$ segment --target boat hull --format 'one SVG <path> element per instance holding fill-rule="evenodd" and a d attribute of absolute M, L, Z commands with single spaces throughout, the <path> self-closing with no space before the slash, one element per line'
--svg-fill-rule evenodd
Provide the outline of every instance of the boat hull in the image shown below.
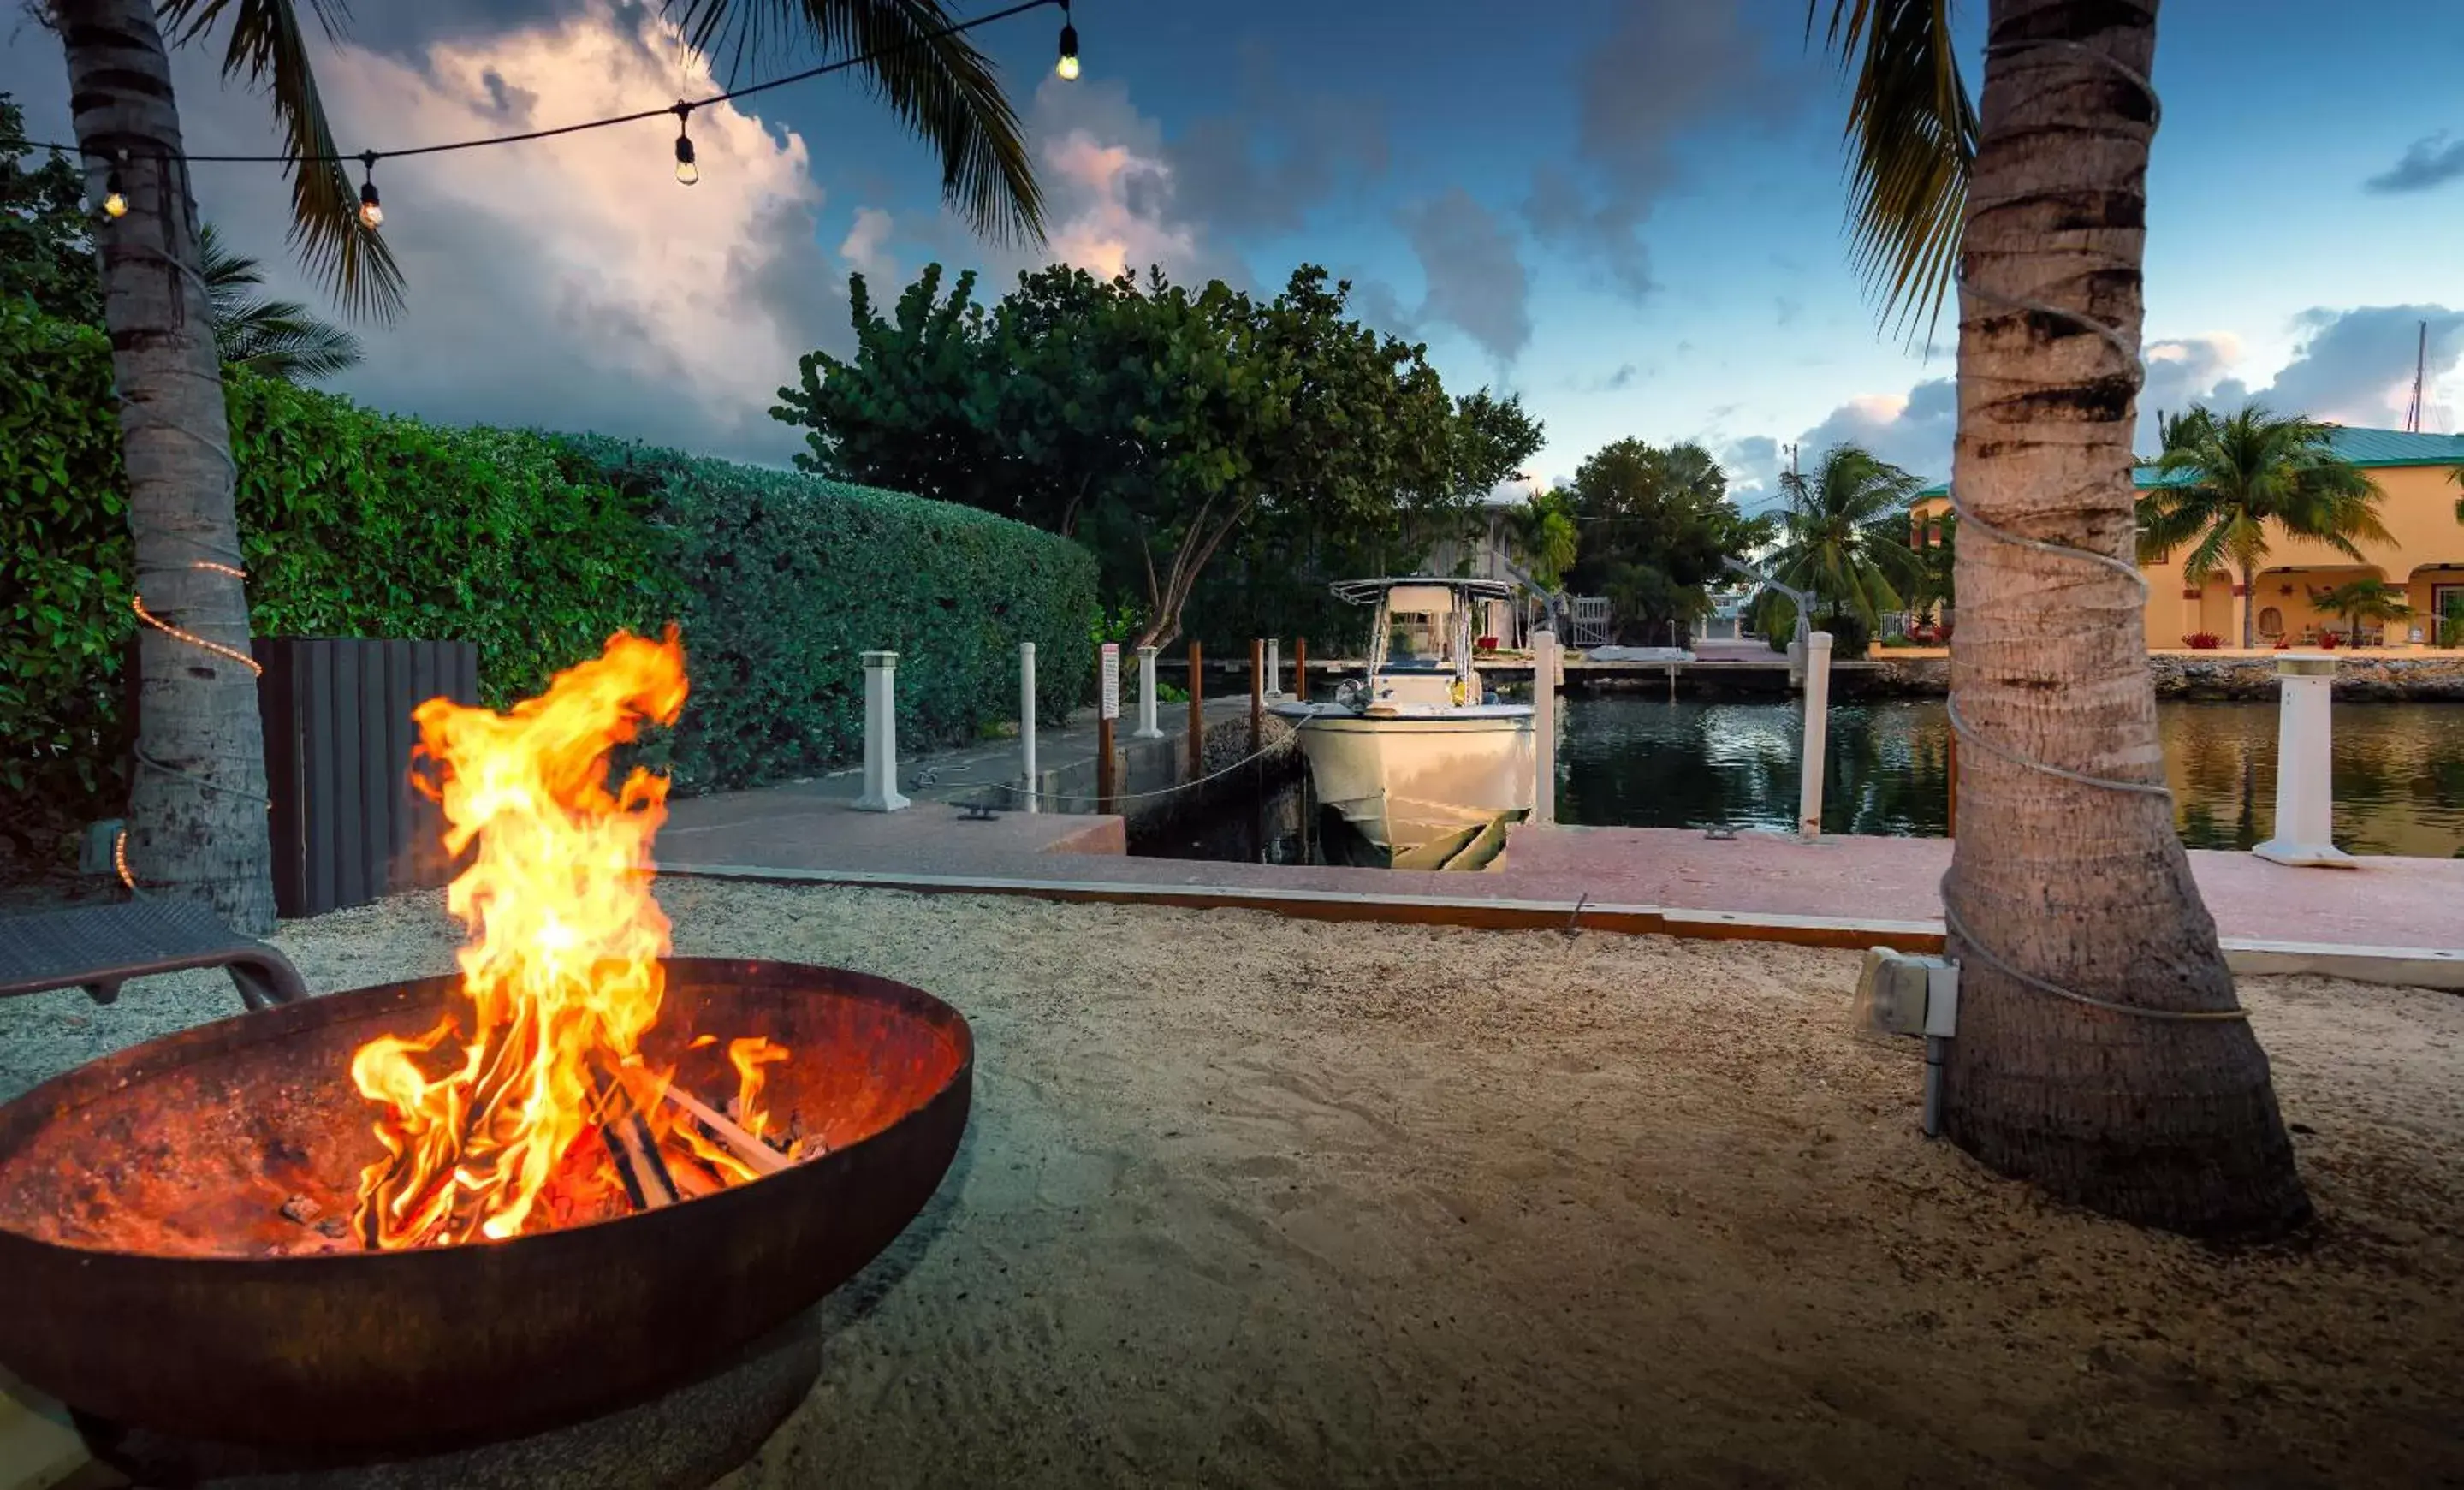
<path fill-rule="evenodd" d="M 1533 794 L 1534 745 L 1531 711 L 1502 706 L 1433 715 L 1380 717 L 1303 706 L 1276 711 L 1294 722 L 1319 803 L 1334 810 L 1375 847 L 1397 855 L 1531 808 Z"/>

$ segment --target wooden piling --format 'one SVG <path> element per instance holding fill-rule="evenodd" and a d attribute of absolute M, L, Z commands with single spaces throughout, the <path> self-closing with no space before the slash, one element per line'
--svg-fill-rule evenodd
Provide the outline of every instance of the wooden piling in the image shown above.
<path fill-rule="evenodd" d="M 1115 809 L 1116 789 L 1114 745 L 1114 719 L 1106 715 L 1098 720 L 1097 807 L 1099 814 L 1111 814 Z"/>
<path fill-rule="evenodd" d="M 1308 652 L 1306 636 L 1295 638 L 1294 665 L 1295 693 L 1298 701 L 1308 703 L 1310 697 L 1308 668 Z"/>
<path fill-rule="evenodd" d="M 1265 640 L 1253 638 L 1251 653 L 1251 676 L 1252 682 L 1250 705 L 1249 752 L 1253 756 L 1262 748 L 1264 704 L 1266 683 L 1265 668 Z"/>
<path fill-rule="evenodd" d="M 1193 639 L 1188 647 L 1188 715 L 1187 737 L 1188 779 L 1195 780 L 1203 776 L 1204 745 L 1202 666 L 1201 644 Z"/>
<path fill-rule="evenodd" d="M 1947 736 L 1947 836 L 1955 839 L 1957 822 L 1959 770 L 1957 732 L 1954 728 Z"/>

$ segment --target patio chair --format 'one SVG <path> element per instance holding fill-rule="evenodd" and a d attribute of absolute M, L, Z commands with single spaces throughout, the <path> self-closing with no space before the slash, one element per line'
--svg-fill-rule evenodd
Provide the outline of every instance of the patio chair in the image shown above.
<path fill-rule="evenodd" d="M 231 975 L 245 1007 L 251 1010 L 305 998 L 308 992 L 296 967 L 285 954 L 269 944 L 232 932 L 209 911 L 191 903 L 148 897 L 121 903 L 75 907 L 0 917 L 0 997 L 78 986 L 98 1004 L 113 1003 L 125 980 L 195 968 L 221 967 Z"/>

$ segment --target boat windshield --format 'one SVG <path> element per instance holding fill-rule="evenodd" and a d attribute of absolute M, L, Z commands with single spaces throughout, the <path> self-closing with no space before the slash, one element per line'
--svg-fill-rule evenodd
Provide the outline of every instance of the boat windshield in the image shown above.
<path fill-rule="evenodd" d="M 1454 661 L 1451 631 L 1447 615 L 1424 612 L 1394 612 L 1390 614 L 1386 663 L 1394 668 L 1437 668 L 1451 666 Z"/>

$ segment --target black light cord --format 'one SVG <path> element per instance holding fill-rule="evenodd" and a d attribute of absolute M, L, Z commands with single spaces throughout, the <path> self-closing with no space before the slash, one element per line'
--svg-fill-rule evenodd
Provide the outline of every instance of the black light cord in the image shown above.
<path fill-rule="evenodd" d="M 370 166 L 377 160 L 413 157 L 537 141 L 645 121 L 735 100 L 850 69 L 859 65 L 1040 9 L 1057 6 L 1067 11 L 1067 0 L 1023 0 L 1003 9 L 948 26 L 874 52 L 861 54 L 688 102 L 677 102 L 619 116 L 537 130 L 392 150 L 306 155 L 293 154 L 208 154 L 123 152 L 47 142 L 28 142 L 27 149 L 45 149 L 57 154 L 112 154 L 119 159 L 182 160 L 193 164 L 318 164 L 358 162 Z"/>

